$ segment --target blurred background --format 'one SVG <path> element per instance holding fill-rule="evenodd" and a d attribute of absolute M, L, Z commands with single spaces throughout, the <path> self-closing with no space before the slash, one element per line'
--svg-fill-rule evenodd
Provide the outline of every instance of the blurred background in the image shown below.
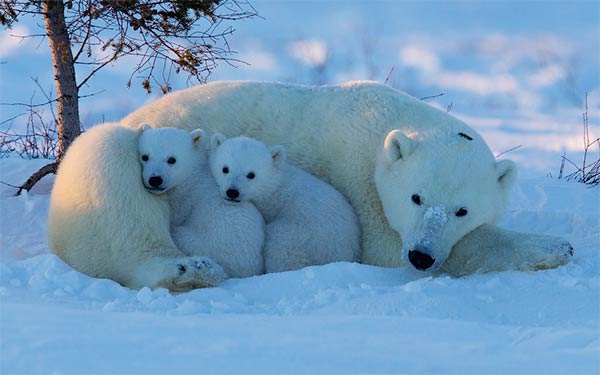
<path fill-rule="evenodd" d="M 207 81 L 230 79 L 282 81 L 303 84 L 334 84 L 349 80 L 376 80 L 404 91 L 462 119 L 482 134 L 496 155 L 516 147 L 503 156 L 517 161 L 524 175 L 557 175 L 563 153 L 576 163 L 583 155 L 583 135 L 582 116 L 587 95 L 590 137 L 600 137 L 600 4 L 595 1 L 250 1 L 259 16 L 230 23 L 236 31 L 226 40 L 240 62 L 220 63 Z M 40 103 L 54 91 L 52 63 L 46 40 L 40 37 L 23 38 L 19 36 L 43 33 L 41 20 L 23 18 L 12 29 L 0 31 L 0 103 Z M 81 91 L 80 107 L 82 126 L 87 128 L 104 121 L 115 121 L 144 104 L 163 95 L 157 87 L 149 96 L 141 86 L 141 78 L 133 77 L 131 87 L 126 87 L 136 63 L 134 57 L 125 57 L 97 73 Z M 3 104 L 0 108 L 0 129 L 24 127 L 28 119 L 22 107 Z M 198 84 L 183 73 L 166 72 L 174 91 Z M 52 116 L 49 108 L 39 112 L 44 116 Z"/>

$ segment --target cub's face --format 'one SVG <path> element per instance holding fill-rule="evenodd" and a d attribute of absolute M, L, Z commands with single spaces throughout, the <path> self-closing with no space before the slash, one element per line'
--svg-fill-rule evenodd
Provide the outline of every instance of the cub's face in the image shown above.
<path fill-rule="evenodd" d="M 270 149 L 262 143 L 252 139 L 241 137 L 237 138 L 225 139 L 223 135 L 217 133 L 212 137 L 211 142 L 210 168 L 222 196 L 225 200 L 235 203 L 263 199 L 277 189 L 280 183 L 281 167 L 284 157 L 284 149 L 280 146 L 276 146 Z"/>
<path fill-rule="evenodd" d="M 200 129 L 189 132 L 174 128 L 158 128 L 154 129 L 147 125 L 142 125 L 139 130 L 138 151 L 139 158 L 142 168 L 142 179 L 145 187 L 150 193 L 160 194 L 165 192 L 181 183 L 192 173 L 200 155 L 199 151 L 200 145 L 204 132 Z"/>
<path fill-rule="evenodd" d="M 444 139 L 439 141 L 428 139 L 425 144 L 396 130 L 388 133 L 376 166 L 375 182 L 384 210 L 386 218 L 391 227 L 402 236 L 402 257 L 405 263 L 423 271 L 434 271 L 440 268 L 448 257 L 454 245 L 464 236 L 482 224 L 495 222 L 502 214 L 506 205 L 509 191 L 516 174 L 514 163 L 507 161 L 496 162 L 487 148 L 475 143 L 482 142 L 480 137 L 463 133 L 444 135 Z"/>

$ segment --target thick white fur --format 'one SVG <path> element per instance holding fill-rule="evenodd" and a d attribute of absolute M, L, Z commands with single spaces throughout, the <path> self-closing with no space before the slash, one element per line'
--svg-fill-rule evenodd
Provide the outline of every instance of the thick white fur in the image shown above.
<path fill-rule="evenodd" d="M 226 275 L 230 277 L 247 277 L 263 273 L 264 221 L 258 210 L 251 203 L 233 204 L 223 199 L 209 169 L 206 153 L 204 132 L 196 130 L 189 132 L 174 128 L 163 128 L 153 129 L 142 126 L 138 145 L 140 158 L 144 155 L 147 160 L 140 159 L 142 166 L 145 186 L 151 191 L 160 194 L 164 193 L 171 207 L 171 232 L 175 243 L 180 250 L 188 255 L 202 256 L 215 261 L 207 264 L 212 265 L 213 274 L 218 276 L 215 284 L 225 279 Z M 148 181 L 151 176 L 159 176 L 164 181 L 160 191 L 150 186 Z"/>
<path fill-rule="evenodd" d="M 510 163 L 497 164 L 486 144 L 476 132 L 461 121 L 410 96 L 381 84 L 370 82 L 352 82 L 338 86 L 312 87 L 260 82 L 216 82 L 176 92 L 143 107 L 122 120 L 123 125 L 134 127 L 144 121 L 156 126 L 174 126 L 189 130 L 200 127 L 207 131 L 220 132 L 229 137 L 243 135 L 255 138 L 267 144 L 281 144 L 286 148 L 289 160 L 297 166 L 323 179 L 332 185 L 347 198 L 357 213 L 362 231 L 362 261 L 369 264 L 394 267 L 403 265 L 403 238 L 408 236 L 400 222 L 406 213 L 396 203 L 408 204 L 416 189 L 423 189 L 437 205 L 443 204 L 448 213 L 453 213 L 454 205 L 471 204 L 472 200 L 486 199 L 494 207 L 469 207 L 468 224 L 460 226 L 457 233 L 445 233 L 440 248 L 453 248 L 447 260 L 442 264 L 445 250 L 440 253 L 437 266 L 443 271 L 458 275 L 479 270 L 533 269 L 558 266 L 571 260 L 572 249 L 568 242 L 557 237 L 524 235 L 494 227 L 493 221 L 501 215 L 514 169 Z M 384 165 L 385 139 L 395 129 L 415 141 L 415 154 L 422 163 L 421 168 L 412 168 L 412 174 L 400 173 L 402 162 Z M 506 188 L 491 187 L 490 176 L 507 167 Z M 460 131 L 472 137 L 472 141 L 457 135 Z M 434 166 L 440 175 L 425 171 Z M 465 233 L 476 227 L 461 239 L 459 234 Z M 471 193 L 464 197 L 463 188 Z M 417 187 L 412 179 L 421 182 Z M 487 209 L 494 211 L 483 213 Z"/>
<path fill-rule="evenodd" d="M 285 159 L 285 150 L 279 145 L 270 149 L 264 144 L 252 139 L 239 137 L 225 140 L 223 136 L 218 133 L 213 136 L 210 167 L 223 199 L 236 200 L 240 205 L 250 201 L 260 210 L 266 222 L 266 237 L 264 251 L 266 272 L 279 272 L 297 269 L 311 265 L 319 265 L 339 261 L 358 261 L 360 254 L 360 231 L 355 213 L 344 197 L 331 186 L 319 179 L 287 163 Z M 234 198 L 227 196 L 227 190 L 238 192 Z"/>
<path fill-rule="evenodd" d="M 51 250 L 76 269 L 93 277 L 108 278 L 132 288 L 147 286 L 152 288 L 163 287 L 173 290 L 184 290 L 213 285 L 214 280 L 211 266 L 203 257 L 189 257 L 176 248 L 169 233 L 169 204 L 163 197 L 149 194 L 142 185 L 141 170 L 137 155 L 138 132 L 112 123 L 94 127 L 82 134 L 70 147 L 59 167 L 51 197 L 49 216 L 49 239 Z"/>

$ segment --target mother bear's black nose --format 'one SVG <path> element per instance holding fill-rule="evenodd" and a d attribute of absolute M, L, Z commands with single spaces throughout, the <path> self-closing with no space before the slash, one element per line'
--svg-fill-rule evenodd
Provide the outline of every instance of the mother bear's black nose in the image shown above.
<path fill-rule="evenodd" d="M 435 260 L 430 256 L 417 250 L 411 250 L 408 254 L 408 258 L 412 265 L 419 270 L 423 271 L 428 269 L 434 264 Z"/>
<path fill-rule="evenodd" d="M 149 182 L 150 186 L 154 187 L 158 187 L 163 184 L 163 179 L 159 176 L 153 176 L 149 178 Z"/>

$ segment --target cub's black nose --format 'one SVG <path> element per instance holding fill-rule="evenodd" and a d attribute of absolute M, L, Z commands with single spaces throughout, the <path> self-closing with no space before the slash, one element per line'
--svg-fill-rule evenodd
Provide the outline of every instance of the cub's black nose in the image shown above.
<path fill-rule="evenodd" d="M 163 183 L 163 179 L 159 176 L 152 176 L 151 178 L 150 176 L 148 183 L 149 181 L 150 186 L 157 188 Z"/>
<path fill-rule="evenodd" d="M 228 189 L 226 192 L 227 197 L 231 199 L 235 199 L 239 197 L 239 191 L 234 189 Z"/>
<path fill-rule="evenodd" d="M 411 250 L 408 254 L 408 258 L 412 265 L 417 269 L 423 271 L 428 269 L 434 264 L 435 260 L 430 256 L 417 250 Z"/>

